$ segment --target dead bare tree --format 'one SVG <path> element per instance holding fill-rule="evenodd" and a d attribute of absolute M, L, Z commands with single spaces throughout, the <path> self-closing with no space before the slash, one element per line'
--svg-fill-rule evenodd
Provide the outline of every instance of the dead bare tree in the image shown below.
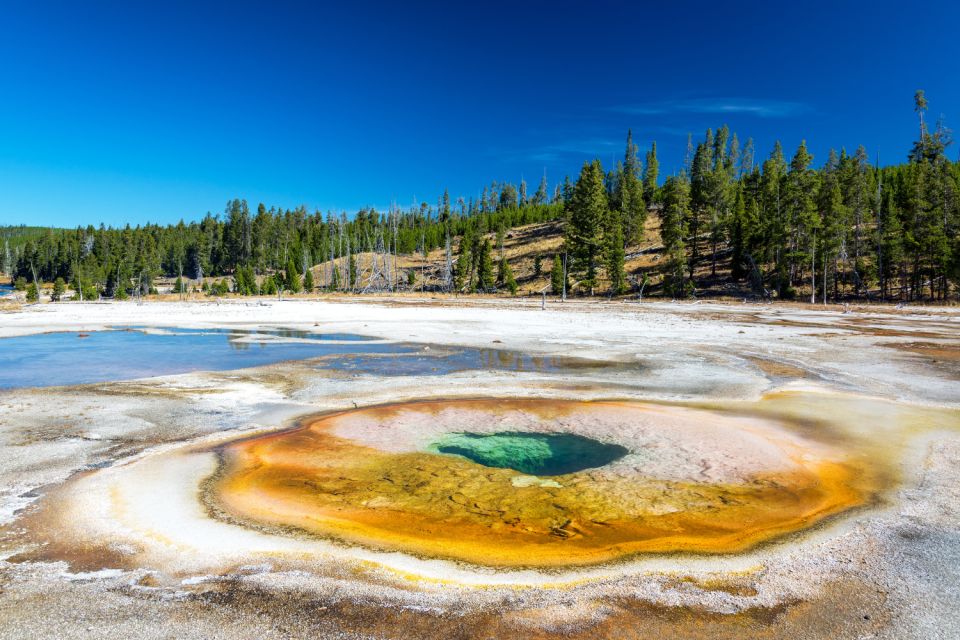
<path fill-rule="evenodd" d="M 333 289 L 333 275 L 335 267 L 334 234 L 333 228 L 334 222 L 332 216 L 328 216 L 328 253 L 329 257 L 326 271 L 327 273 L 327 288 L 331 290 Z"/>
<path fill-rule="evenodd" d="M 816 300 L 816 265 L 815 261 L 816 247 L 816 236 L 814 232 L 811 243 L 811 296 L 810 300 L 811 304 L 815 304 Z"/>
<path fill-rule="evenodd" d="M 449 292 L 453 286 L 453 275 L 451 241 L 449 230 L 447 230 L 445 244 L 445 255 L 444 278 L 443 286 L 445 291 Z"/>
<path fill-rule="evenodd" d="M 562 301 L 566 302 L 567 296 L 567 280 L 568 276 L 567 263 L 567 254 L 565 251 L 563 259 L 563 266 L 562 297 Z"/>
<path fill-rule="evenodd" d="M 362 290 L 365 292 L 379 292 L 389 288 L 388 278 L 386 273 L 389 267 L 388 251 L 385 246 L 384 231 L 382 226 L 378 226 L 375 237 L 374 248 L 371 259 L 371 272 L 366 287 Z"/>
<path fill-rule="evenodd" d="M 396 285 L 397 279 L 398 248 L 399 216 L 399 211 L 394 210 L 392 214 L 392 221 L 391 225 L 392 229 L 393 259 L 393 268 L 391 276 L 390 289 L 393 292 Z"/>
<path fill-rule="evenodd" d="M 344 280 L 344 286 L 347 291 L 353 291 L 353 269 L 352 260 L 353 256 L 350 252 L 350 236 L 349 232 L 346 236 L 346 242 L 345 242 L 347 249 L 346 259 L 344 261 L 343 270 L 346 277 Z"/>
<path fill-rule="evenodd" d="M 424 293 L 425 279 L 425 269 L 428 253 L 425 241 L 425 226 L 421 228 L 421 240 L 420 238 L 422 260 L 421 261 L 421 293 Z"/>

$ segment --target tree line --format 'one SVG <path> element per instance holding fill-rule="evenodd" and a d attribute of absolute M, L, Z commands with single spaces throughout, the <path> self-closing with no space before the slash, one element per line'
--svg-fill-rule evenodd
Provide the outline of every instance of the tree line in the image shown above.
<path fill-rule="evenodd" d="M 566 223 L 564 251 L 575 286 L 586 292 L 595 292 L 602 273 L 607 293 L 615 296 L 646 281 L 647 273 L 633 274 L 632 282 L 624 272 L 624 250 L 641 240 L 647 211 L 658 213 L 662 245 L 659 272 L 662 293 L 681 298 L 695 293 L 699 283 L 717 279 L 719 266 L 726 265 L 725 278 L 750 286 L 758 296 L 794 299 L 802 293 L 812 301 L 863 298 L 889 300 L 946 300 L 960 283 L 960 166 L 945 155 L 953 137 L 941 118 L 932 129 L 925 120 L 927 101 L 922 90 L 914 95 L 920 130 L 905 163 L 882 167 L 871 162 L 863 145 L 852 154 L 832 150 L 819 170 L 803 141 L 788 162 L 779 141 L 764 161 L 757 162 L 752 139 L 743 144 L 726 126 L 708 131 L 696 146 L 689 137 L 684 169 L 657 185 L 655 148 L 642 169 L 629 134 L 624 161 L 606 175 L 598 159 L 585 164 L 565 206 Z"/>
<path fill-rule="evenodd" d="M 376 275 L 383 290 L 398 287 L 405 277 L 396 266 L 396 257 L 449 247 L 456 237 L 557 219 L 562 208 L 558 194 L 547 196 L 545 178 L 536 192 L 528 197 L 523 181 L 519 186 L 495 183 L 484 189 L 482 198 L 452 202 L 446 191 L 434 206 L 423 203 L 404 209 L 395 206 L 384 212 L 364 208 L 354 215 L 308 212 L 304 206 L 289 210 L 259 206 L 253 214 L 244 200 L 229 201 L 222 216 L 208 214 L 199 222 L 117 228 L 88 226 L 72 229 L 5 227 L 0 250 L 0 269 L 27 283 L 55 282 L 59 277 L 78 291 L 121 298 L 151 291 L 155 277 L 202 281 L 210 277 L 230 277 L 234 290 L 243 293 L 269 293 L 277 288 L 300 291 L 313 264 L 326 263 L 326 274 L 315 286 L 352 291 L 361 279 L 361 269 L 367 269 L 366 280 Z M 357 259 L 365 253 L 365 264 Z"/>
<path fill-rule="evenodd" d="M 551 256 L 535 256 L 533 277 L 540 277 L 546 257 L 553 293 L 620 295 L 650 287 L 663 295 L 682 298 L 719 283 L 732 283 L 764 298 L 826 300 L 946 300 L 960 288 L 960 164 L 946 157 L 953 138 L 942 119 L 929 126 L 925 94 L 915 94 L 918 133 L 904 163 L 881 166 L 864 149 L 831 151 L 819 169 L 803 141 L 788 159 L 779 141 L 764 160 L 757 160 L 752 139 L 744 143 L 726 126 L 707 131 L 698 144 L 688 137 L 684 168 L 660 182 L 656 143 L 643 156 L 628 131 L 624 159 L 606 171 L 598 160 L 584 163 L 575 182 L 567 178 L 550 189 L 545 175 L 532 195 L 525 184 L 491 183 L 478 198 L 452 200 L 446 191 L 435 202 L 385 210 L 363 209 L 352 215 L 259 207 L 253 214 L 244 200 L 229 201 L 222 215 L 208 215 L 198 222 L 118 228 L 89 226 L 70 230 L 32 227 L 0 227 L 0 268 L 24 283 L 64 281 L 85 297 L 121 297 L 150 291 L 156 277 L 177 278 L 176 290 L 185 290 L 187 281 L 222 278 L 215 293 L 269 294 L 281 290 L 392 290 L 414 283 L 417 274 L 397 268 L 398 256 L 422 255 L 442 248 L 442 266 L 436 271 L 431 288 L 459 292 L 517 291 L 516 277 L 503 249 L 505 232 L 515 227 L 550 221 L 563 222 L 563 246 Z M 659 257 L 655 267 L 630 266 L 631 259 L 651 251 Z"/>

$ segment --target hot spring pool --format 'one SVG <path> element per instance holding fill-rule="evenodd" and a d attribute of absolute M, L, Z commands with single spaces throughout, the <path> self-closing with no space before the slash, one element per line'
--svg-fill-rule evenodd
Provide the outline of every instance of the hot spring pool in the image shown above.
<path fill-rule="evenodd" d="M 591 402 L 527 399 L 477 399 L 402 403 L 351 410 L 309 419 L 297 428 L 239 440 L 218 449 L 219 470 L 205 487 L 204 500 L 211 512 L 258 529 L 332 538 L 377 548 L 498 566 L 557 566 L 599 563 L 641 553 L 731 553 L 800 529 L 869 500 L 873 480 L 869 471 L 829 445 L 802 437 L 774 421 L 713 411 L 634 402 Z"/>

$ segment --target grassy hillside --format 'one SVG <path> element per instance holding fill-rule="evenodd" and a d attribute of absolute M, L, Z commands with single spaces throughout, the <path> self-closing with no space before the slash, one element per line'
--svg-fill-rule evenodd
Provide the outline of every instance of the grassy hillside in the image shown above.
<path fill-rule="evenodd" d="M 506 232 L 502 248 L 519 286 L 519 295 L 531 295 L 550 290 L 550 272 L 555 254 L 562 253 L 563 225 L 561 220 L 518 227 Z M 659 295 L 662 277 L 661 266 L 663 247 L 660 239 L 658 215 L 652 214 L 647 219 L 643 242 L 627 247 L 625 265 L 631 284 L 631 291 L 626 295 L 636 295 L 645 276 L 648 282 L 643 290 L 644 295 Z M 396 261 L 398 286 L 401 291 L 436 291 L 442 289 L 445 266 L 445 250 L 441 248 L 430 251 L 425 258 L 419 254 L 398 255 Z M 752 294 L 748 283 L 735 283 L 730 280 L 730 251 L 725 247 L 718 261 L 716 276 L 712 276 L 709 259 L 695 269 L 698 296 L 740 296 Z M 356 289 L 363 290 L 370 282 L 373 254 L 363 253 L 353 256 L 360 276 Z M 312 267 L 315 284 L 321 288 L 328 284 L 333 263 L 326 261 Z M 500 248 L 496 245 L 496 233 L 487 233 L 486 237 L 494 247 L 494 263 L 500 259 Z M 346 257 L 334 261 L 340 274 L 346 273 Z M 570 295 L 584 294 L 574 282 Z M 604 293 L 608 284 L 602 280 L 596 293 Z M 411 271 L 415 274 L 414 285 L 408 285 L 408 275 Z M 458 248 L 455 243 L 451 251 L 455 262 Z M 540 273 L 536 272 L 536 260 L 540 256 Z"/>

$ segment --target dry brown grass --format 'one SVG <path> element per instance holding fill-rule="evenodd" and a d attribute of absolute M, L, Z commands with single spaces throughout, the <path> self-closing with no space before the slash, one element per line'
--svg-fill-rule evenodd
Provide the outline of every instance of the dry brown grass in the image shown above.
<path fill-rule="evenodd" d="M 518 283 L 520 296 L 536 294 L 545 289 L 549 290 L 551 269 L 554 256 L 562 251 L 563 237 L 563 226 L 561 220 L 527 225 L 509 230 L 504 236 L 503 251 Z M 644 242 L 627 248 L 626 270 L 629 275 L 639 275 L 645 271 L 653 281 L 659 281 L 659 269 L 662 246 L 660 239 L 658 217 L 651 214 L 646 224 Z M 416 282 L 412 291 L 419 292 L 422 284 L 427 291 L 441 285 L 444 269 L 445 249 L 439 248 L 430 252 L 425 260 L 421 255 L 401 255 L 396 258 L 401 290 L 407 288 L 406 279 L 407 271 L 416 271 Z M 368 284 L 372 253 L 354 254 L 362 274 L 360 288 Z M 320 286 L 326 284 L 331 263 L 327 261 L 314 266 L 313 270 L 315 282 Z M 500 249 L 496 241 L 496 233 L 491 232 L 485 235 L 493 247 L 493 258 L 496 263 L 500 257 Z M 346 264 L 345 257 L 334 261 L 342 275 Z M 541 274 L 535 275 L 535 262 L 538 255 L 541 259 Z M 455 261 L 458 249 L 456 242 L 453 247 L 453 258 Z M 601 291 L 607 285 L 601 282 Z"/>

